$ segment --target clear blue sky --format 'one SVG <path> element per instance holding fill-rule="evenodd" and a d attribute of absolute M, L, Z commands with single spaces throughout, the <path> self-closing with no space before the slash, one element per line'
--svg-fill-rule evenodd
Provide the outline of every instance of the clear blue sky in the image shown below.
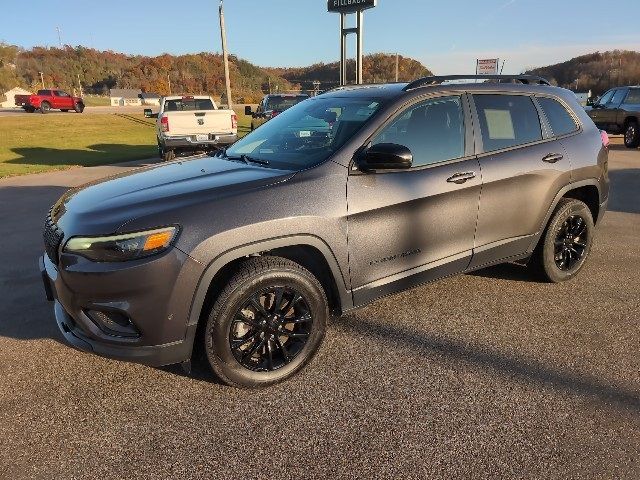
<path fill-rule="evenodd" d="M 559 62 L 580 54 L 617 48 L 640 50 L 640 0 L 617 0 L 613 3 L 591 0 L 379 0 L 377 8 L 365 12 L 364 52 L 396 52 L 416 58 L 439 74 L 473 72 L 477 57 L 506 59 L 505 73 L 519 73 L 523 68 Z M 56 24 L 61 27 L 63 43 L 136 54 L 155 55 L 163 52 L 180 53 L 221 50 L 217 13 L 218 0 L 184 0 L 180 2 L 161 0 L 113 0 L 102 2 L 67 0 L 60 2 L 2 0 L 0 40 L 26 47 L 37 45 L 57 46 Z M 261 66 L 298 66 L 337 60 L 339 53 L 339 15 L 326 13 L 326 0 L 224 0 L 230 52 Z M 355 53 L 351 39 L 350 56 Z"/>

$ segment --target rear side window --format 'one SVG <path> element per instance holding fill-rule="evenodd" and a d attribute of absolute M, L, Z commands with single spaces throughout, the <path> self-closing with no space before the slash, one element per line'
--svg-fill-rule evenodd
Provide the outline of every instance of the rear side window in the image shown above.
<path fill-rule="evenodd" d="M 534 142 L 542 139 L 542 132 L 540 122 L 536 108 L 530 96 L 502 95 L 473 95 L 480 122 L 484 151 L 493 151 Z"/>
<path fill-rule="evenodd" d="M 554 135 L 557 136 L 565 135 L 576 131 L 578 128 L 573 118 L 561 103 L 553 99 L 545 97 L 538 97 L 538 101 L 550 125 Z"/>
<path fill-rule="evenodd" d="M 630 89 L 624 103 L 627 104 L 632 104 L 636 105 L 640 104 L 640 89 Z"/>

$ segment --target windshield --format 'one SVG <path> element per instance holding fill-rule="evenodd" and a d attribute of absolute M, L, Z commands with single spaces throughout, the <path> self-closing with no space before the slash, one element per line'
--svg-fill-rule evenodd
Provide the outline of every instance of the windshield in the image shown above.
<path fill-rule="evenodd" d="M 308 98 L 308 96 L 289 96 L 285 97 L 281 96 L 273 96 L 269 97 L 266 105 L 265 110 L 269 111 L 270 110 L 283 111 L 295 105 Z"/>
<path fill-rule="evenodd" d="M 240 158 L 244 155 L 274 168 L 300 170 L 321 163 L 346 143 L 373 115 L 379 108 L 381 104 L 379 99 L 371 98 L 353 98 L 325 97 L 319 96 L 305 101 L 285 111 L 246 136 L 227 149 L 226 156 Z"/>
<path fill-rule="evenodd" d="M 190 111 L 213 110 L 215 109 L 211 99 L 207 98 L 205 99 L 184 98 L 180 99 L 171 99 L 165 101 L 164 111 Z"/>

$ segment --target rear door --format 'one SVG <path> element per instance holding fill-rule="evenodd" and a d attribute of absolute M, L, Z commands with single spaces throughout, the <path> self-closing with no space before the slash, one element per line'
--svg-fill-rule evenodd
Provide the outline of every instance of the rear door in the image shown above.
<path fill-rule="evenodd" d="M 355 304 L 361 305 L 379 296 L 443 276 L 461 272 L 466 268 L 471 258 L 481 184 L 481 177 L 478 162 L 473 153 L 473 140 L 465 126 L 470 125 L 470 111 L 464 94 L 425 99 L 405 108 L 372 138 L 371 144 L 392 143 L 408 146 L 413 155 L 413 167 L 407 170 L 368 172 L 351 171 L 347 185 L 349 262 Z"/>
<path fill-rule="evenodd" d="M 479 93 L 471 96 L 474 107 L 474 125 L 478 126 L 475 133 L 483 181 L 479 205 L 478 222 L 474 248 L 474 256 L 470 266 L 474 268 L 510 258 L 526 252 L 535 235 L 540 229 L 547 211 L 559 189 L 570 182 L 570 163 L 560 142 L 552 133 L 543 115 L 541 120 L 537 102 L 528 94 Z"/>

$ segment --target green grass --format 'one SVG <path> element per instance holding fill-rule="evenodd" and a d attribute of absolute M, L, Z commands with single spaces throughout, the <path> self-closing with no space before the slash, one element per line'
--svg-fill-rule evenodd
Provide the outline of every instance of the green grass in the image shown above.
<path fill-rule="evenodd" d="M 108 97 L 94 96 L 83 96 L 83 101 L 84 99 L 85 106 L 109 106 L 110 104 L 110 98 Z"/>
<path fill-rule="evenodd" d="M 0 178 L 8 176 L 29 174 L 70 168 L 74 166 L 92 166 L 153 157 L 157 155 L 154 121 L 145 118 L 141 115 L 117 114 L 80 114 L 71 113 L 63 115 L 23 115 L 0 117 Z"/>
<path fill-rule="evenodd" d="M 157 156 L 155 129 L 155 121 L 136 114 L 80 114 L 71 113 L 63 115 L 23 115 L 0 117 L 0 178 L 4 177 L 72 168 L 76 166 L 93 166 L 154 157 Z M 239 137 L 249 132 L 251 118 L 238 111 L 238 129 Z"/>

